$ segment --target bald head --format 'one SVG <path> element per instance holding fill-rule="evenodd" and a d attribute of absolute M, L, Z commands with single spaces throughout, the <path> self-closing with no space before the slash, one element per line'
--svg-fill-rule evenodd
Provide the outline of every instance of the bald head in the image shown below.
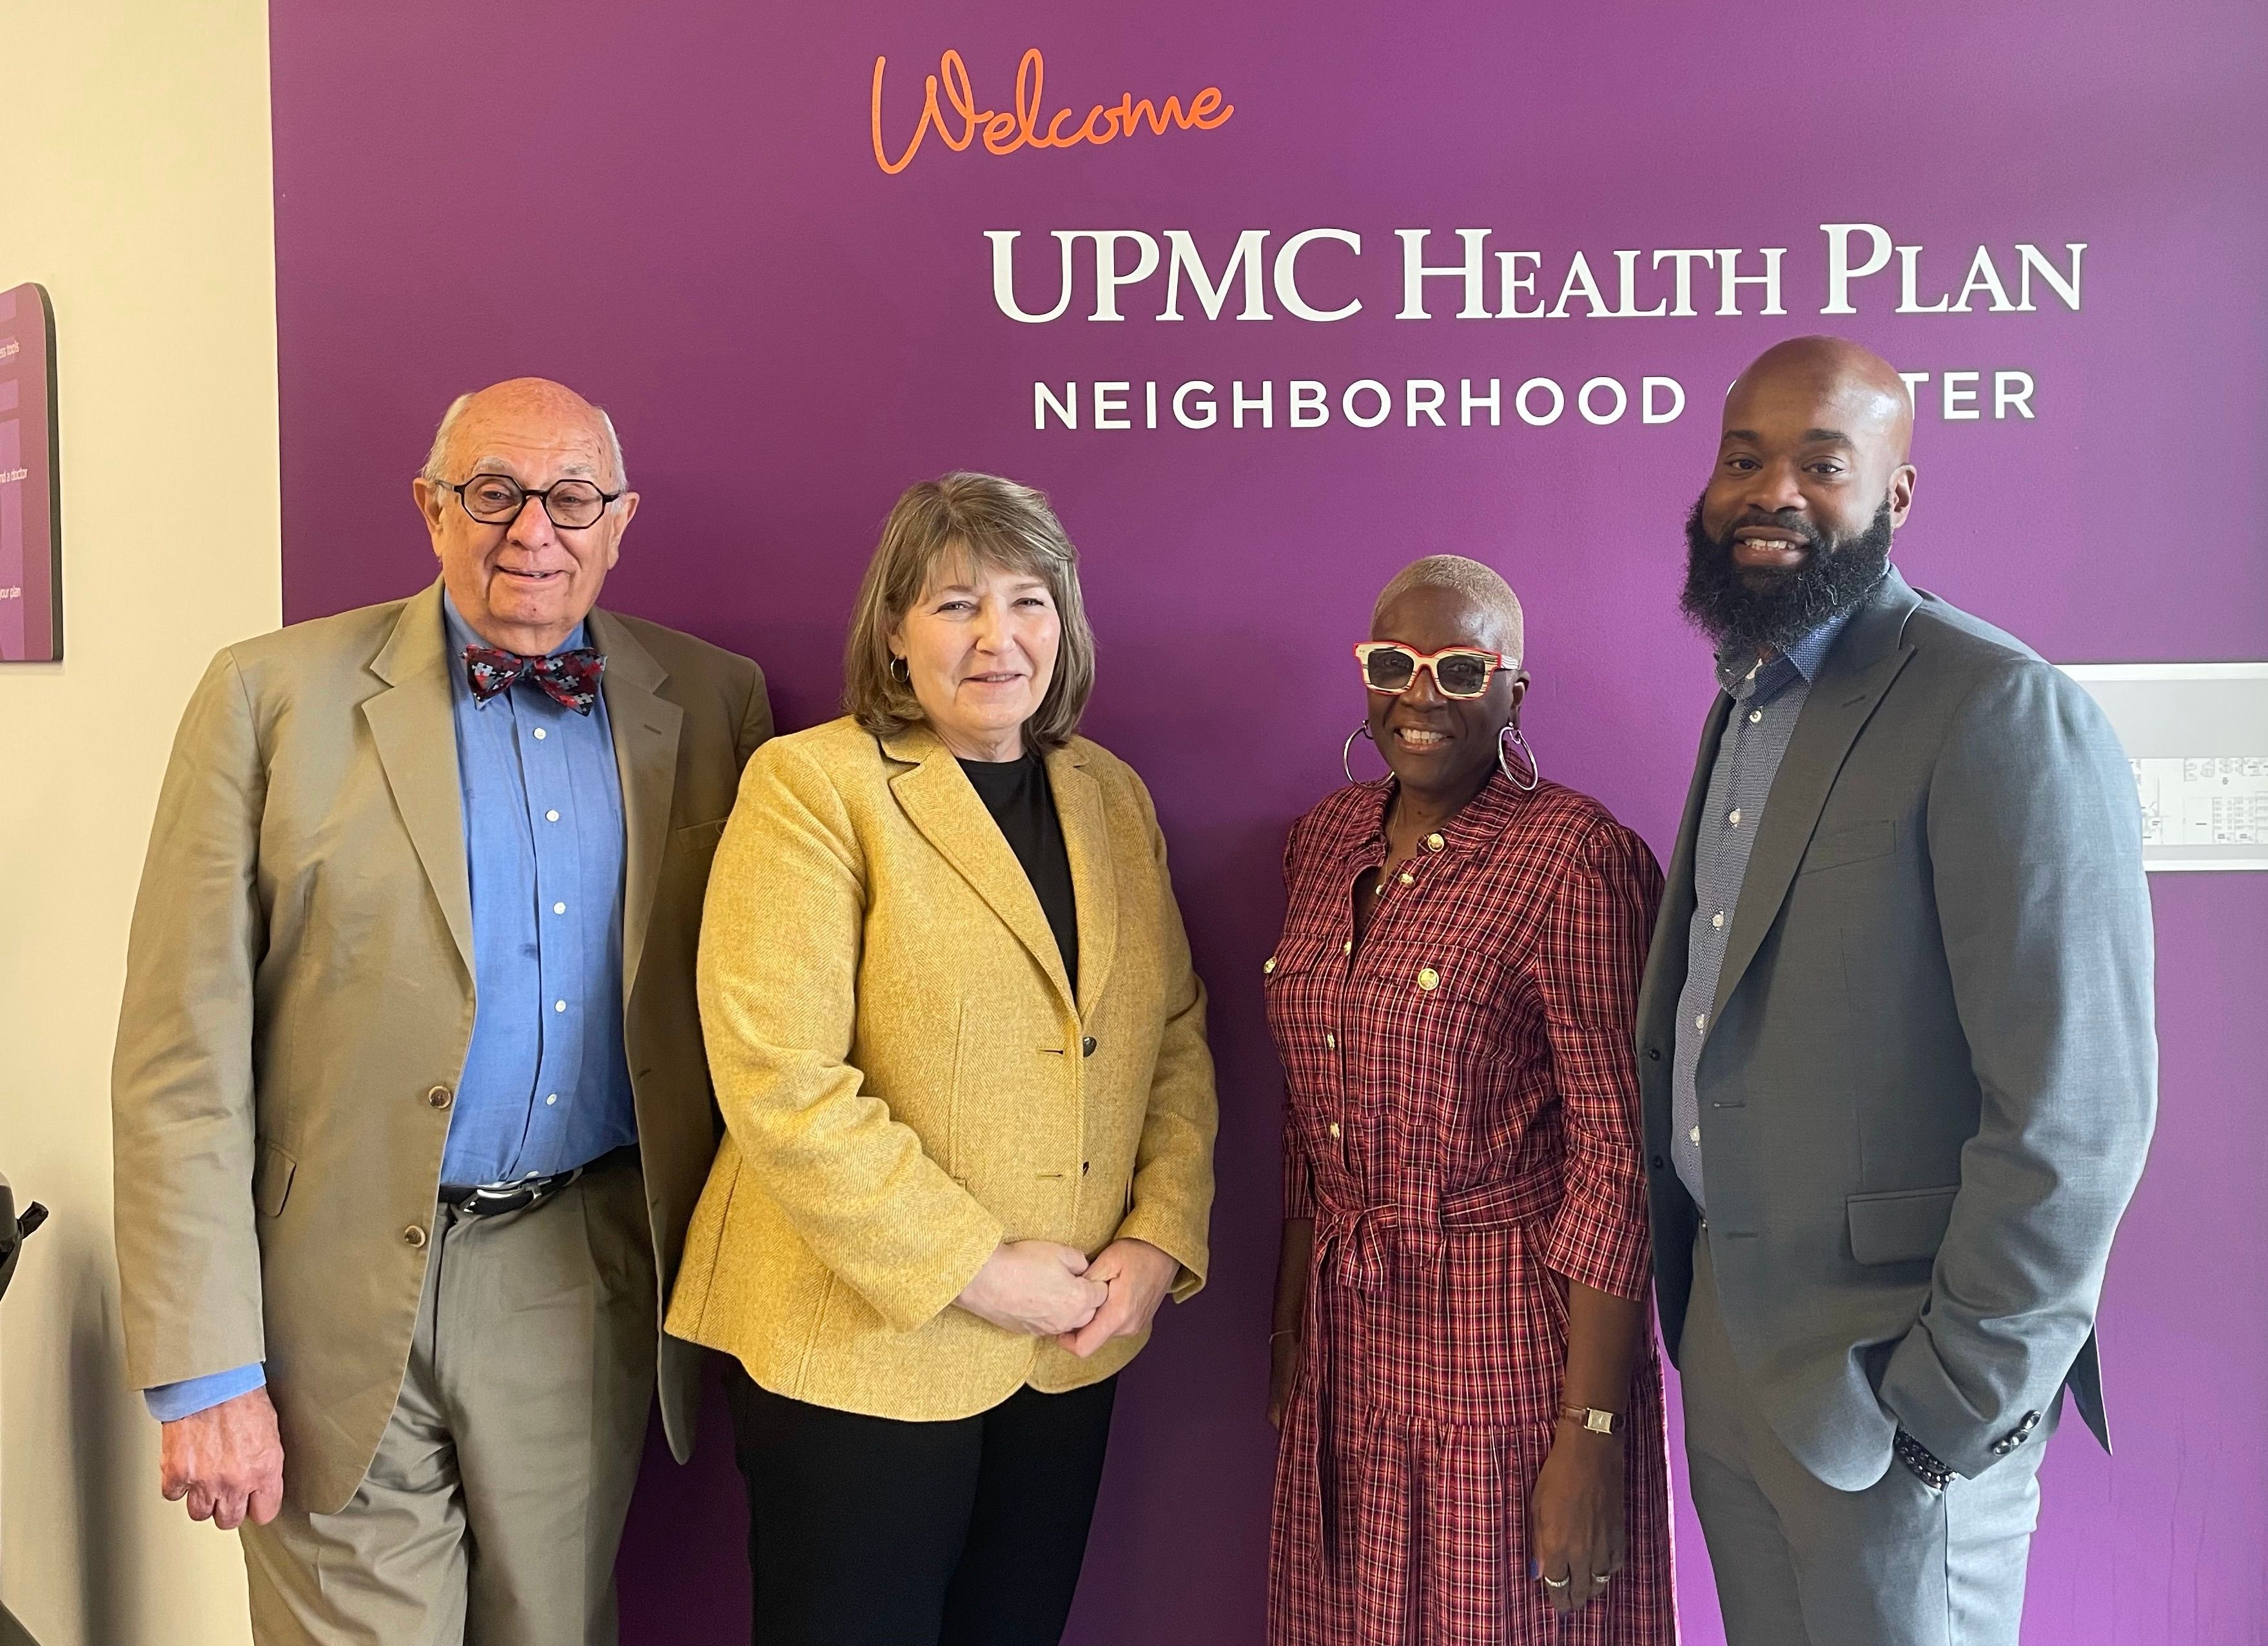
<path fill-rule="evenodd" d="M 571 442 L 578 434 L 595 443 L 605 459 L 601 464 L 579 466 L 597 470 L 585 475 L 610 491 L 628 486 L 620 441 L 611 420 L 603 410 L 565 385 L 538 376 L 507 380 L 459 396 L 447 410 L 435 434 L 423 473 L 428 481 L 439 482 L 470 473 L 481 453 L 471 448 L 498 429 L 551 440 L 564 436 Z"/>
<path fill-rule="evenodd" d="M 1742 373 L 1727 395 L 1719 443 L 1708 484 L 1688 521 L 1689 565 L 1683 606 L 1690 617 L 1731 651 L 1782 652 L 1864 600 L 1881 583 L 1893 539 L 1911 508 L 1917 472 L 1908 459 L 1913 413 L 1905 385 L 1888 362 L 1857 343 L 1829 336 L 1789 339 L 1764 352 Z"/>
<path fill-rule="evenodd" d="M 1728 432 L 1754 420 L 1757 407 L 1799 402 L 1821 414 L 1810 426 L 1832 430 L 1855 442 L 1878 443 L 1893 465 L 1905 462 L 1910 452 L 1913 407 L 1907 386 L 1889 363 L 1859 343 L 1832 336 L 1815 336 L 1789 339 L 1764 351 L 1743 371 L 1727 393 L 1722 426 Z"/>
<path fill-rule="evenodd" d="M 519 377 L 459 397 L 444 416 L 413 493 L 428 529 L 454 612 L 485 644 L 525 655 L 542 655 L 565 644 L 592 609 L 639 501 L 627 487 L 619 441 L 606 414 L 576 392 L 551 380 Z"/>

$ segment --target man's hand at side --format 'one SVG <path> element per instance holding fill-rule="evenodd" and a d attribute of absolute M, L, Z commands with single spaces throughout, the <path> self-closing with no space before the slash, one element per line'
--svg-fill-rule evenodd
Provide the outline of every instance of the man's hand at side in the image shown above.
<path fill-rule="evenodd" d="M 262 1525 L 272 1520 L 282 1504 L 284 1455 L 275 1410 L 264 1385 L 162 1426 L 161 1492 L 169 1502 L 185 1499 L 192 1519 L 210 1520 L 221 1530 L 234 1530 L 247 1517 Z"/>

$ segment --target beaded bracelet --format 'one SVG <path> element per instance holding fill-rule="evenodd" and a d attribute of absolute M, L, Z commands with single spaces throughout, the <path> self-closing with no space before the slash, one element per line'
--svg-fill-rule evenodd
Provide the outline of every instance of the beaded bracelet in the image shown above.
<path fill-rule="evenodd" d="M 1933 1490 L 1942 1491 L 1956 1476 L 1955 1473 L 1901 1428 L 1895 1433 L 1894 1448 L 1896 1456 L 1915 1475 Z"/>

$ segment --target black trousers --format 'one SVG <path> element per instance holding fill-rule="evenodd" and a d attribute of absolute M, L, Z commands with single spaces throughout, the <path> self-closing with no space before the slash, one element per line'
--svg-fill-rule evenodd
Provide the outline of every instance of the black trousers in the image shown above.
<path fill-rule="evenodd" d="M 762 1389 L 734 1362 L 725 1371 L 739 1462 L 749 1495 L 755 1642 L 760 1646 L 1057 1646 L 1071 1606 L 1101 1478 L 1116 1378 L 1068 1393 L 1046 1396 L 1026 1387 L 993 1409 L 968 1419 L 917 1423 L 848 1413 L 788 1399 Z"/>

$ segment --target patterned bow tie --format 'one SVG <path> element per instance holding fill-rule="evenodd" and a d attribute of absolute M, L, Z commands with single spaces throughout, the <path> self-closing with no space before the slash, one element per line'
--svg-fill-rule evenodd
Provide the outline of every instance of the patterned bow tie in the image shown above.
<path fill-rule="evenodd" d="M 469 684 L 477 702 L 483 703 L 507 690 L 524 677 L 531 679 L 558 704 L 587 716 L 596 703 L 606 657 L 593 648 L 584 647 L 542 657 L 531 657 L 472 645 L 463 653 Z"/>

